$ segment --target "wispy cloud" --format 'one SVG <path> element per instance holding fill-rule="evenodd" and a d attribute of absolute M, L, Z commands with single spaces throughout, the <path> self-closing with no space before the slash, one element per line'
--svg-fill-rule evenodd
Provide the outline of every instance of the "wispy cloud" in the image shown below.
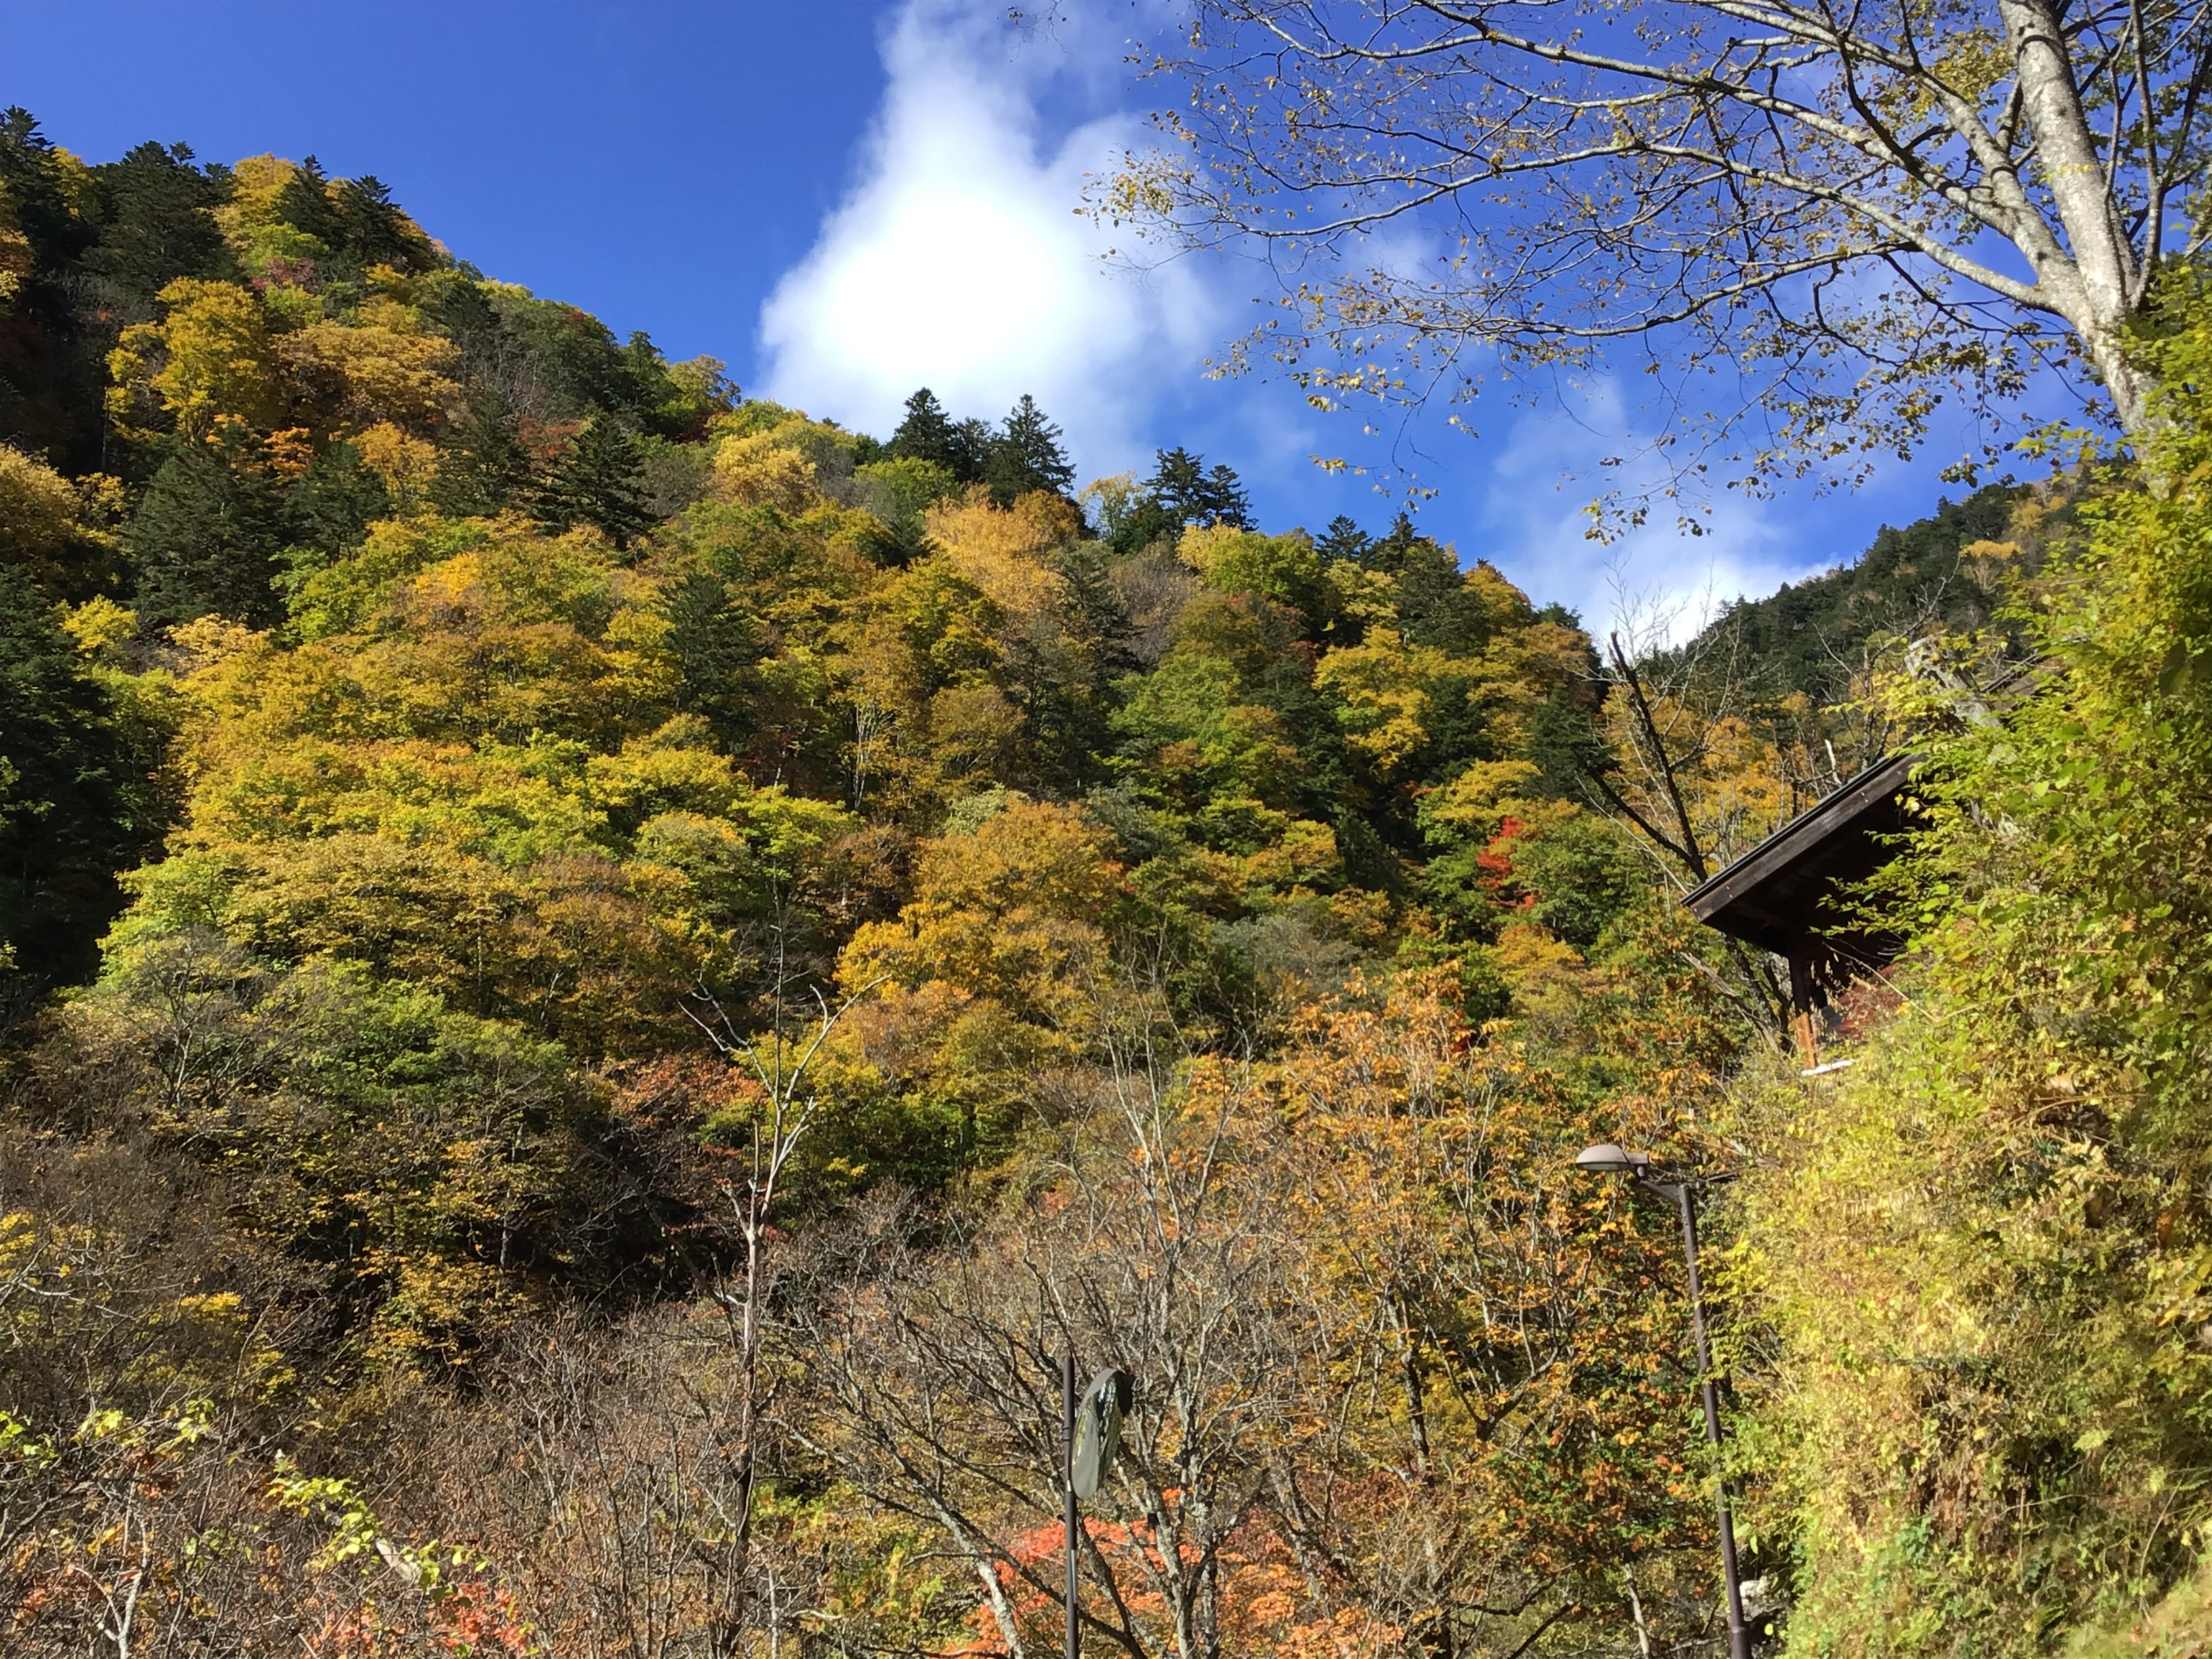
<path fill-rule="evenodd" d="M 1864 546 L 1881 508 L 1875 498 L 1791 491 L 1778 503 L 1719 492 L 1694 535 L 1682 534 L 1662 500 L 1650 525 L 1609 545 L 1588 539 L 1584 504 L 1607 483 L 1633 494 L 1664 482 L 1648 440 L 1656 412 L 1636 407 L 1629 382 L 1597 376 L 1468 436 L 1446 429 L 1442 406 L 1415 415 L 1405 428 L 1364 439 L 1352 416 L 1316 416 L 1279 378 L 1203 384 L 1200 366 L 1274 289 L 1261 264 L 1235 258 L 1180 262 L 1141 275 L 1103 259 L 1109 234 L 1078 212 L 1085 184 L 1149 137 L 1142 109 L 1164 88 L 1130 85 L 1109 10 L 1079 12 L 1057 35 L 1010 28 L 1000 0 L 906 0 L 883 35 L 887 89 L 846 193 L 763 308 L 761 327 L 766 395 L 887 435 L 908 393 L 926 383 L 957 413 L 996 416 L 1027 391 L 1060 422 L 1085 476 L 1148 465 L 1152 447 L 1186 443 L 1240 469 L 1268 526 L 1321 526 L 1344 512 L 1377 529 L 1392 509 L 1390 477 L 1407 466 L 1441 493 L 1419 512 L 1421 527 L 1456 545 L 1464 559 L 1489 556 L 1538 600 L 1565 602 L 1601 634 L 1623 610 L 1671 615 L 1679 636 L 1715 606 L 1825 568 Z M 1434 251 L 1404 228 L 1355 250 L 1361 263 L 1417 271 Z M 1328 476 L 1310 465 L 1314 453 L 1350 453 L 1381 474 Z M 1926 483 L 1908 475 L 1897 479 L 1900 520 L 1924 511 Z M 1133 27 L 1159 23 L 1151 0 L 1117 20 Z"/>
<path fill-rule="evenodd" d="M 1113 107 L 1055 134 L 1042 106 L 1112 92 L 1121 51 L 1115 40 L 1025 35 L 1009 28 L 1003 9 L 978 0 L 912 0 L 890 23 L 883 44 L 889 88 L 847 197 L 826 220 L 810 254 L 784 276 L 763 307 L 761 325 L 769 395 L 880 433 L 895 424 L 902 398 L 925 383 L 957 412 L 996 415 L 1030 392 L 1065 426 L 1079 461 L 1094 471 L 1140 462 L 1148 413 L 1167 387 L 1189 379 L 1224 329 L 1222 310 L 1194 268 L 1176 266 L 1141 277 L 1105 264 L 1103 234 L 1078 211 L 1086 176 L 1103 172 L 1144 133 L 1134 112 Z"/>
<path fill-rule="evenodd" d="M 1694 631 L 1713 610 L 1742 595 L 1757 596 L 1832 564 L 1838 556 L 1817 500 L 1760 501 L 1723 491 L 1692 518 L 1701 534 L 1684 530 L 1662 494 L 1648 522 L 1606 544 L 1589 538 L 1589 504 L 1603 489 L 1659 493 L 1665 464 L 1642 438 L 1616 381 L 1601 377 L 1519 418 L 1486 457 L 1487 485 L 1480 521 L 1490 556 L 1540 600 L 1557 600 L 1577 610 L 1595 633 L 1624 623 L 1681 638 Z"/>

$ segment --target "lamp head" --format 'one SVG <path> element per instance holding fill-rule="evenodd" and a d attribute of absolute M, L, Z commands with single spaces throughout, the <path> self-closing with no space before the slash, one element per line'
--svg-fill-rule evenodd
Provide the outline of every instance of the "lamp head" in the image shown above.
<path fill-rule="evenodd" d="M 1085 1500 L 1094 1498 L 1104 1482 L 1117 1450 L 1126 1418 L 1133 1402 L 1133 1383 L 1129 1373 L 1117 1367 L 1101 1371 L 1089 1386 L 1078 1407 L 1074 1443 L 1071 1449 L 1070 1471 L 1075 1497 Z"/>
<path fill-rule="evenodd" d="M 1588 1146 L 1576 1157 L 1575 1164 L 1577 1168 L 1590 1172 L 1613 1174 L 1635 1173 L 1650 1167 L 1650 1159 L 1648 1154 L 1628 1152 L 1616 1145 L 1606 1143 Z"/>

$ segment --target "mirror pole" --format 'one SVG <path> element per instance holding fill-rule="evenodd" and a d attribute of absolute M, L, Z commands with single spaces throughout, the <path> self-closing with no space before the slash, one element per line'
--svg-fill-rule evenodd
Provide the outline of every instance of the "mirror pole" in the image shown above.
<path fill-rule="evenodd" d="M 1752 1659 L 1749 1634 L 1742 1601 L 1739 1559 L 1733 1526 L 1729 1482 L 1721 1464 L 1723 1440 L 1702 1299 L 1694 1199 L 1691 1186 L 1686 1180 L 1668 1188 L 1678 1206 L 1684 1234 L 1687 1280 L 1701 1401 L 1708 1439 L 1715 1455 L 1718 1533 L 1721 1549 L 1730 1659 Z"/>
<path fill-rule="evenodd" d="M 1077 1410 L 1076 1362 L 1071 1347 L 1063 1356 L 1065 1540 L 1066 1552 L 1065 1595 L 1066 1612 L 1065 1659 L 1079 1659 L 1079 1642 L 1078 1587 L 1079 1513 L 1074 1483 L 1074 1467 Z"/>

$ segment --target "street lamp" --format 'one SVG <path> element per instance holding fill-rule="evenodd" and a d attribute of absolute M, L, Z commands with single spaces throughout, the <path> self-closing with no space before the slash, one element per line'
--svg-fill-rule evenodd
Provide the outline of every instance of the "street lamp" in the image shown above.
<path fill-rule="evenodd" d="M 1099 1372 L 1079 1401 L 1076 1390 L 1076 1360 L 1071 1350 L 1062 1358 L 1065 1552 L 1065 1659 L 1079 1659 L 1080 1643 L 1079 1581 L 1080 1526 L 1079 1500 L 1094 1497 L 1103 1483 L 1119 1445 L 1123 1422 L 1133 1402 L 1133 1382 L 1128 1372 L 1113 1367 Z"/>
<path fill-rule="evenodd" d="M 1656 1172 L 1648 1154 L 1626 1151 L 1617 1145 L 1601 1144 L 1585 1148 L 1575 1159 L 1576 1167 L 1590 1172 L 1628 1175 L 1638 1188 L 1670 1198 L 1679 1210 L 1685 1242 L 1688 1288 L 1701 1395 L 1708 1440 L 1717 1454 L 1722 1443 L 1722 1431 L 1703 1308 L 1692 1186 L 1729 1179 L 1726 1175 L 1708 1176 L 1698 1181 L 1686 1176 L 1668 1176 Z M 1741 1578 L 1727 1484 L 1724 1478 L 1717 1481 L 1717 1516 L 1727 1607 L 1730 1659 L 1750 1659 L 1749 1640 L 1744 1615 Z"/>

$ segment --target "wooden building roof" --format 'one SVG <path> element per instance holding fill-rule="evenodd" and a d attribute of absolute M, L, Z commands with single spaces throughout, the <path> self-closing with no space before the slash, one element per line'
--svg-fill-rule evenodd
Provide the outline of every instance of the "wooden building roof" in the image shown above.
<path fill-rule="evenodd" d="M 1903 796 L 1917 756 L 1899 753 L 1879 761 L 1686 895 L 1684 902 L 1700 921 L 1748 944 L 1790 959 L 1801 996 L 1818 983 L 1880 966 L 1894 957 L 1899 943 L 1892 936 L 1844 930 L 1845 913 L 1839 901 L 1844 889 L 1871 874 L 1896 854 L 1893 837 L 1908 826 Z"/>

